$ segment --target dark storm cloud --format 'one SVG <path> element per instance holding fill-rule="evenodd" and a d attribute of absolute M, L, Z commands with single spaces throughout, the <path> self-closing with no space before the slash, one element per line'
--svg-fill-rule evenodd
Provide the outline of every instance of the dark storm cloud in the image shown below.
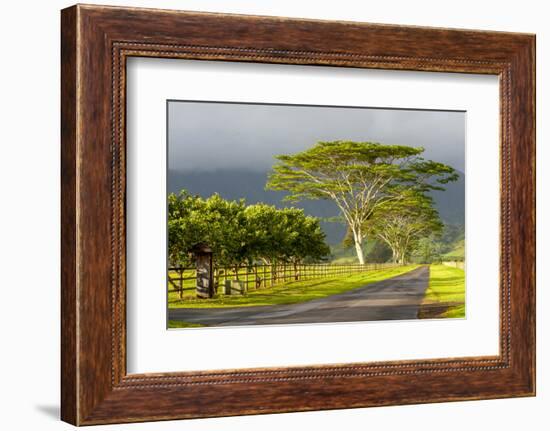
<path fill-rule="evenodd" d="M 293 153 L 304 150 L 319 141 L 342 140 L 367 141 L 425 147 L 424 157 L 449 164 L 463 172 L 465 168 L 465 112 L 397 110 L 371 108 L 367 109 L 322 107 L 184 102 L 169 102 L 169 170 L 191 173 L 199 171 L 228 170 L 266 171 L 273 165 L 275 155 Z"/>

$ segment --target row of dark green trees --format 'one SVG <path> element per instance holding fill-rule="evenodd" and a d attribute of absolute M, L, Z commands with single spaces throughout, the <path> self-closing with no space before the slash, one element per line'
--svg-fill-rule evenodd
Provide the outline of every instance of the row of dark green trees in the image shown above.
<path fill-rule="evenodd" d="M 216 194 L 206 199 L 182 191 L 178 196 L 171 194 L 168 198 L 169 215 L 168 220 L 169 250 L 168 248 L 170 266 L 187 266 L 193 261 L 189 251 L 195 244 L 206 243 L 212 248 L 214 260 L 218 266 L 236 266 L 260 261 L 266 264 L 272 264 L 276 262 L 286 262 L 297 263 L 305 261 L 317 261 L 329 255 L 330 249 L 325 240 L 325 235 L 321 228 L 317 218 L 304 214 L 303 210 L 294 208 L 285 208 L 279 209 L 272 205 L 262 204 L 246 205 L 245 200 L 235 201 L 225 200 Z"/>
<path fill-rule="evenodd" d="M 266 188 L 286 192 L 285 200 L 291 202 L 320 199 L 333 201 L 340 210 L 339 220 L 347 226 L 346 243 L 355 248 L 359 264 L 365 263 L 363 250 L 367 240 L 375 240 L 391 248 L 393 262 L 404 263 L 426 238 L 432 238 L 441 233 L 443 226 L 430 193 L 434 190 L 444 190 L 444 185 L 459 178 L 452 166 L 422 158 L 423 148 L 398 145 L 387 145 L 370 142 L 334 141 L 320 142 L 300 153 L 276 156 L 276 162 L 268 176 Z M 330 251 L 317 218 L 305 215 L 302 210 L 294 208 L 279 208 L 263 204 L 248 205 L 243 201 L 226 201 L 216 194 L 207 199 L 190 195 L 184 191 L 178 196 L 169 195 L 169 258 L 172 265 L 184 265 L 190 262 L 189 250 L 195 243 L 206 242 L 211 246 L 218 265 L 233 265 L 261 260 L 267 264 L 277 261 L 300 262 L 308 259 L 315 261 L 327 256 Z"/>

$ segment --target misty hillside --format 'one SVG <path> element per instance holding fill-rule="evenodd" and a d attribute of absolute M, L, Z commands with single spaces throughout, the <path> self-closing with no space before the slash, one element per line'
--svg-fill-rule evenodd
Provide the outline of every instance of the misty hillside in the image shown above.
<path fill-rule="evenodd" d="M 464 173 L 458 171 L 459 175 L 459 179 L 455 182 L 444 185 L 446 189 L 445 191 L 434 191 L 433 195 L 437 208 L 442 219 L 445 223 L 464 225 L 465 223 L 465 180 Z"/>
<path fill-rule="evenodd" d="M 176 171 L 168 170 L 168 193 L 178 193 L 181 189 L 185 189 L 192 194 L 208 197 L 217 192 L 225 199 L 236 200 L 243 198 L 250 204 L 262 202 L 280 207 L 291 205 L 286 202 L 282 202 L 285 192 L 268 191 L 264 189 L 268 172 L 263 172 L 236 170 L 219 170 L 211 172 L 197 173 L 183 173 Z M 464 225 L 465 193 L 464 184 L 464 174 L 460 173 L 460 178 L 457 182 L 446 185 L 447 190 L 443 192 L 439 191 L 434 192 L 434 198 L 442 219 L 447 223 Z M 306 213 L 321 218 L 333 217 L 338 215 L 338 209 L 335 204 L 329 201 L 317 200 L 319 201 L 305 201 L 292 206 L 303 208 Z M 341 223 L 329 222 L 323 222 L 322 227 L 327 236 L 327 242 L 332 245 L 340 243 L 345 233 L 345 228 Z"/>

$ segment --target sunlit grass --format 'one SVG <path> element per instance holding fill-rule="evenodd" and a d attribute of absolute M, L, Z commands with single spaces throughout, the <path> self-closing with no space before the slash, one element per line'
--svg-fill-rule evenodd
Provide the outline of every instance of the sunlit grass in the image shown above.
<path fill-rule="evenodd" d="M 455 306 L 451 307 L 444 313 L 443 317 L 450 318 L 464 318 L 465 316 L 465 305 L 458 305 L 460 306 Z"/>
<path fill-rule="evenodd" d="M 198 323 L 194 323 L 182 321 L 173 320 L 169 320 L 168 323 L 168 328 L 192 328 L 203 327 L 206 326 Z"/>
<path fill-rule="evenodd" d="M 229 296 L 221 295 L 211 299 L 184 298 L 180 299 L 177 292 L 170 292 L 168 300 L 170 308 L 217 308 L 288 304 L 303 302 L 345 292 L 360 287 L 408 272 L 414 269 L 419 265 L 408 265 L 388 269 L 372 270 L 347 276 L 314 279 L 310 280 L 289 282 L 272 287 L 249 291 L 247 295 L 233 295 Z"/>
<path fill-rule="evenodd" d="M 465 318 L 465 274 L 464 270 L 443 265 L 430 265 L 430 275 L 429 286 L 426 292 L 422 305 L 424 313 L 421 312 L 421 317 Z M 430 314 L 430 308 L 441 310 L 436 315 Z"/>

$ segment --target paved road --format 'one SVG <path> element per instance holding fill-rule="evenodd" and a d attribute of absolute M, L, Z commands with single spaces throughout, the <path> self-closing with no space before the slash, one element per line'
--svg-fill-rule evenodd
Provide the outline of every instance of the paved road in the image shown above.
<path fill-rule="evenodd" d="M 211 326 L 230 326 L 276 324 L 305 323 L 346 322 L 384 320 L 396 320 L 417 319 L 419 307 L 429 282 L 429 266 L 423 266 L 407 273 L 343 293 L 301 303 L 286 305 L 241 307 L 201 309 L 189 309 L 183 308 L 169 309 L 169 319 L 201 324 Z"/>

